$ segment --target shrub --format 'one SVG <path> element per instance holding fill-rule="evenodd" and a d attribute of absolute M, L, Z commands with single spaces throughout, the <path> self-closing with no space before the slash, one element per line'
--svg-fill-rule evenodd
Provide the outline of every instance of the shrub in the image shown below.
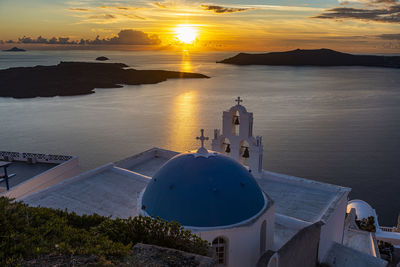
<path fill-rule="evenodd" d="M 365 231 L 372 232 L 376 232 L 376 230 L 374 218 L 373 216 L 369 216 L 368 218 L 364 218 L 361 220 L 356 219 L 356 223 L 360 229 Z"/>
<path fill-rule="evenodd" d="M 13 265 L 22 259 L 26 260 L 33 259 L 45 254 L 88 255 L 95 255 L 109 260 L 120 261 L 127 255 L 136 243 L 145 243 L 168 247 L 203 255 L 207 253 L 209 244 L 175 222 L 168 222 L 164 220 L 141 216 L 127 219 L 113 219 L 95 214 L 82 216 L 64 211 L 40 207 L 30 207 L 20 202 L 16 202 L 4 197 L 0 197 L 0 265 Z"/>

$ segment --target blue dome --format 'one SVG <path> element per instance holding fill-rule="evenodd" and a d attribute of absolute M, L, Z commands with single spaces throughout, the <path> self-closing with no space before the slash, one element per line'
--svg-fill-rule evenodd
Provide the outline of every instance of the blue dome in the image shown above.
<path fill-rule="evenodd" d="M 152 180 L 148 185 L 142 197 L 142 207 L 150 216 L 162 218 L 171 221 L 176 221 L 185 226 L 200 227 L 210 227 L 231 225 L 249 219 L 261 211 L 265 204 L 265 200 L 262 191 L 249 171 L 236 161 L 226 156 L 212 152 L 205 155 L 199 155 L 195 153 L 186 153 L 178 155 L 171 159 L 154 175 Z"/>

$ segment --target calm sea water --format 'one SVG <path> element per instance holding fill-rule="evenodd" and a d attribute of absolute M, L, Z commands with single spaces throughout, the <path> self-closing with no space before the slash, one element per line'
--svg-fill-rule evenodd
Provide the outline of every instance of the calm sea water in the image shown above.
<path fill-rule="evenodd" d="M 98 89 L 95 94 L 84 96 L 24 99 L 0 98 L 0 150 L 78 155 L 85 170 L 135 154 L 155 146 L 180 151 L 194 149 L 198 145 L 194 138 L 202 127 L 210 137 L 214 128 L 221 128 L 222 111 L 233 105 L 235 97 L 241 96 L 247 109 L 255 113 L 254 133 L 263 136 L 264 148 L 264 168 L 269 170 L 345 186 L 353 188 L 350 198 L 362 198 L 376 208 L 382 225 L 394 225 L 400 208 L 400 69 L 352 67 L 285 67 L 251 66 L 241 67 L 213 63 L 235 53 L 194 53 L 81 51 L 30 51 L 25 53 L 13 53 L 0 52 L 0 69 L 17 66 L 49 65 L 72 60 L 89 61 L 100 55 L 107 56 L 115 62 L 122 62 L 139 69 L 161 69 L 199 72 L 210 76 L 210 79 L 171 80 L 154 85 L 129 86 L 119 89 Z"/>

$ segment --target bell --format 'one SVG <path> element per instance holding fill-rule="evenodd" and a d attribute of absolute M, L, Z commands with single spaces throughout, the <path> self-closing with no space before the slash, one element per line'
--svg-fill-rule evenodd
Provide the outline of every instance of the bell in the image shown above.
<path fill-rule="evenodd" d="M 248 147 L 246 147 L 242 156 L 244 158 L 249 158 L 249 152 Z"/>
<path fill-rule="evenodd" d="M 234 120 L 234 124 L 237 125 L 239 125 L 240 124 L 239 120 L 239 116 L 235 116 Z"/>
<path fill-rule="evenodd" d="M 231 144 L 227 144 L 225 152 L 228 153 L 230 153 L 231 152 L 230 145 Z"/>

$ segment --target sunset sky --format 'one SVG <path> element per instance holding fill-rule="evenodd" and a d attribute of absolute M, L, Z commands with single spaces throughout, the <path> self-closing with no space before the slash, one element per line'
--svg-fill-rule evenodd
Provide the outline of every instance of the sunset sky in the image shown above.
<path fill-rule="evenodd" d="M 0 46 L 10 46 L 15 41 L 20 46 L 25 45 L 47 47 L 74 48 L 83 46 L 87 48 L 123 46 L 128 49 L 178 49 L 183 46 L 196 50 L 265 51 L 274 51 L 301 48 L 329 48 L 351 52 L 367 52 L 400 53 L 400 3 L 396 0 L 359 0 L 355 1 L 319 0 L 303 1 L 283 0 L 258 1 L 254 0 L 240 1 L 221 0 L 209 2 L 186 1 L 182 0 L 174 1 L 106 1 L 90 0 L 72 1 L 50 0 L 0 0 Z"/>

